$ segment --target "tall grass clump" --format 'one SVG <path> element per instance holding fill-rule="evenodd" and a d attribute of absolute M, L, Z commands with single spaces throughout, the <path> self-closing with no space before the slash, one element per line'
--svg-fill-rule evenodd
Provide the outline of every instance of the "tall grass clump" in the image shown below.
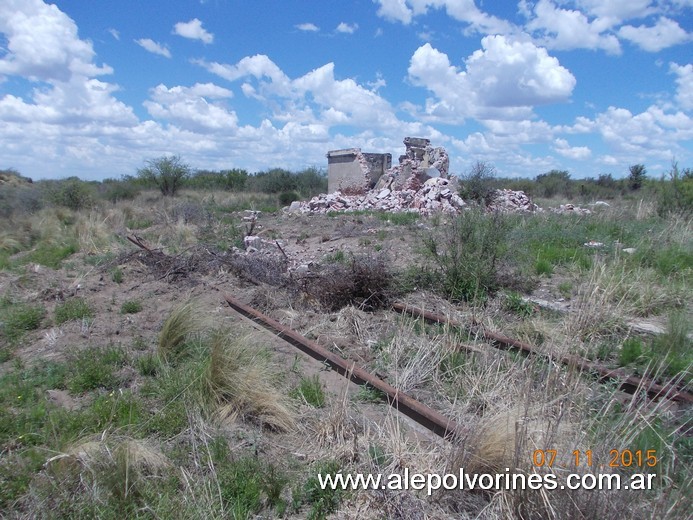
<path fill-rule="evenodd" d="M 199 310 L 199 306 L 197 302 L 193 300 L 178 306 L 174 308 L 169 316 L 164 323 L 161 331 L 159 335 L 158 346 L 158 352 L 161 358 L 169 363 L 175 362 L 186 354 L 186 345 L 197 337 L 207 329 L 209 325 L 208 319 Z"/>
<path fill-rule="evenodd" d="M 294 413 L 288 396 L 276 387 L 278 372 L 269 362 L 267 354 L 252 337 L 236 337 L 222 330 L 213 333 L 210 339 L 210 351 L 204 375 L 204 387 L 207 404 L 212 406 L 221 420 L 236 417 L 253 420 L 264 426 L 280 431 L 287 431 L 293 429 L 295 425 Z"/>

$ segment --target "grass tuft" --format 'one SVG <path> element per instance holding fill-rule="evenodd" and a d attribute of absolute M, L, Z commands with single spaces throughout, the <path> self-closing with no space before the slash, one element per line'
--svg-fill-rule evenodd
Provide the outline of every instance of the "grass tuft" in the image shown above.
<path fill-rule="evenodd" d="M 71 298 L 56 306 L 55 311 L 55 321 L 57 325 L 70 321 L 93 318 L 94 312 L 85 299 L 77 297 Z"/>
<path fill-rule="evenodd" d="M 208 402 L 216 408 L 217 414 L 222 420 L 238 415 L 279 431 L 292 430 L 295 426 L 294 412 L 288 397 L 276 387 L 277 372 L 270 364 L 263 350 L 249 337 L 235 337 L 224 331 L 217 331 L 212 335 L 210 345 L 210 354 L 204 376 L 204 383 Z"/>

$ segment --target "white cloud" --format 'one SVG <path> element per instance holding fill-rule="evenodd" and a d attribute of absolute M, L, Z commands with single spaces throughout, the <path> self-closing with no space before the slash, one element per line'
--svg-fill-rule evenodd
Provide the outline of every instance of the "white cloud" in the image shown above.
<path fill-rule="evenodd" d="M 686 110 L 693 110 L 693 65 L 690 63 L 684 66 L 679 65 L 671 62 L 669 71 L 677 75 L 676 82 L 677 86 L 676 99 L 680 107 Z"/>
<path fill-rule="evenodd" d="M 203 60 L 196 60 L 195 63 L 203 67 L 208 71 L 232 82 L 249 76 L 259 80 L 270 80 L 260 82 L 259 90 L 249 86 L 243 88 L 245 94 L 251 97 L 261 98 L 265 94 L 287 97 L 291 95 L 290 79 L 268 56 L 263 55 L 246 56 L 235 65 L 223 64 L 215 62 L 210 63 Z"/>
<path fill-rule="evenodd" d="M 612 54 L 619 54 L 621 50 L 619 40 L 612 34 L 606 33 L 614 23 L 614 19 L 602 18 L 597 18 L 591 21 L 585 14 L 578 10 L 564 9 L 558 7 L 549 0 L 539 0 L 533 7 L 531 14 L 535 15 L 527 23 L 525 28 L 532 33 L 538 33 L 541 43 L 552 49 L 570 50 L 575 49 L 601 49 Z M 525 2 L 525 9 L 530 10 Z"/>
<path fill-rule="evenodd" d="M 660 107 L 652 106 L 637 115 L 627 109 L 612 106 L 594 119 L 595 129 L 609 146 L 611 150 L 622 162 L 633 161 L 642 161 L 646 158 L 669 160 L 673 157 L 681 155 L 682 149 L 678 141 L 693 139 L 693 119 L 690 115 L 683 112 L 664 112 Z"/>
<path fill-rule="evenodd" d="M 636 18 L 643 18 L 656 12 L 656 8 L 651 0 L 578 0 L 577 4 L 585 9 L 590 14 L 597 17 L 608 18 L 614 21 L 614 23 L 620 23 L 621 21 Z"/>
<path fill-rule="evenodd" d="M 119 40 L 120 40 L 120 32 L 113 28 L 109 28 L 108 31 L 113 37 L 114 39 Z"/>
<path fill-rule="evenodd" d="M 337 32 L 349 34 L 353 34 L 358 28 L 358 24 L 355 23 L 350 25 L 344 22 L 341 22 L 335 29 Z"/>
<path fill-rule="evenodd" d="M 3 0 L 0 4 L 0 32 L 7 38 L 6 51 L 0 60 L 0 75 L 18 75 L 33 81 L 69 81 L 73 75 L 91 76 L 112 73 L 112 69 L 107 66 L 98 67 L 93 62 L 95 55 L 91 42 L 79 39 L 75 23 L 54 5 L 47 5 L 39 0 Z"/>
<path fill-rule="evenodd" d="M 301 23 L 294 26 L 299 30 L 309 32 L 317 32 L 319 31 L 319 27 L 312 23 Z"/>
<path fill-rule="evenodd" d="M 589 147 L 581 146 L 583 147 L 571 147 L 565 139 L 559 138 L 554 140 L 553 150 L 567 158 L 575 160 L 585 160 L 591 157 L 592 153 Z"/>
<path fill-rule="evenodd" d="M 158 43 L 148 38 L 134 40 L 136 43 L 149 52 L 155 54 L 163 56 L 167 58 L 171 58 L 171 54 L 167 46 Z"/>
<path fill-rule="evenodd" d="M 204 44 L 211 44 L 214 38 L 213 34 L 206 31 L 202 26 L 202 23 L 199 19 L 195 18 L 187 22 L 180 22 L 175 24 L 174 29 L 174 33 L 185 38 L 201 40 Z"/>
<path fill-rule="evenodd" d="M 663 49 L 690 41 L 691 37 L 685 30 L 681 28 L 677 22 L 665 17 L 660 17 L 654 26 L 647 26 L 641 25 L 637 27 L 629 25 L 623 26 L 618 30 L 619 37 L 629 40 L 643 49 L 650 52 L 657 52 Z"/>
<path fill-rule="evenodd" d="M 407 25 L 411 23 L 413 14 L 411 9 L 406 4 L 406 0 L 375 0 L 379 5 L 377 15 L 391 21 L 397 21 Z"/>
<path fill-rule="evenodd" d="M 466 70 L 461 70 L 451 64 L 447 55 L 427 44 L 419 47 L 412 57 L 408 71 L 410 80 L 417 85 L 425 87 L 436 95 L 437 99 L 428 99 L 426 110 L 427 115 L 451 122 L 459 122 L 470 116 L 485 119 L 510 119 L 530 116 L 532 106 L 567 100 L 571 94 L 576 81 L 572 74 L 560 64 L 556 58 L 549 56 L 545 49 L 537 47 L 531 42 L 514 41 L 501 36 L 487 36 L 482 39 L 482 49 L 476 51 L 465 60 Z"/>
<path fill-rule="evenodd" d="M 236 114 L 214 100 L 229 98 L 233 95 L 231 91 L 210 83 L 202 84 L 197 83 L 191 87 L 176 86 L 168 89 L 163 83 L 150 90 L 150 100 L 145 101 L 144 105 L 152 117 L 167 120 L 178 124 L 182 129 L 201 133 L 219 130 L 236 131 L 238 120 Z"/>
<path fill-rule="evenodd" d="M 474 0 L 376 0 L 380 7 L 376 14 L 390 21 L 397 21 L 407 25 L 412 21 L 413 17 L 427 14 L 429 9 L 439 9 L 444 8 L 449 16 L 455 20 L 467 23 L 475 30 L 484 34 L 512 33 L 514 29 L 511 23 L 483 12 L 476 5 Z"/>

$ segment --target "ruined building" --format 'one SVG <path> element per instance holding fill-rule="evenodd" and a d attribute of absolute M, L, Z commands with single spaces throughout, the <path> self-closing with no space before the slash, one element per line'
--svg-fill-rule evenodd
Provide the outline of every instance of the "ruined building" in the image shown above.
<path fill-rule="evenodd" d="M 327 152 L 328 166 L 328 192 L 340 191 L 344 193 L 356 193 L 368 191 L 374 187 L 380 177 L 391 168 L 392 156 L 388 153 L 383 154 L 375 153 L 364 153 L 358 148 L 344 149 Z"/>
<path fill-rule="evenodd" d="M 429 138 L 405 137 L 403 142 L 405 146 L 405 154 L 399 157 L 399 165 L 391 167 L 392 154 L 364 153 L 358 148 L 352 148 L 327 152 L 328 164 L 328 192 L 363 193 L 376 187 L 392 189 L 419 189 L 427 179 L 434 177 L 448 178 L 449 159 L 446 150 L 442 147 L 432 148 Z"/>

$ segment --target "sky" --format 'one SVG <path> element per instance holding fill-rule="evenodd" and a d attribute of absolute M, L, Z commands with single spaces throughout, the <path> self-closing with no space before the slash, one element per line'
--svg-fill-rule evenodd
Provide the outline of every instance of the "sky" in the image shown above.
<path fill-rule="evenodd" d="M 608 174 L 624 178 L 631 164 L 644 164 L 650 176 L 659 177 L 677 160 L 679 167 L 693 167 L 693 0 L 349 0 L 55 0 L 0 0 L 0 169 L 13 168 L 36 180 L 74 176 L 93 181 L 133 174 L 149 160 L 175 154 L 194 169 L 244 168 L 252 173 L 277 167 L 298 171 L 310 167 L 326 169 L 328 150 L 357 147 L 366 152 L 392 153 L 394 163 L 404 151 L 403 137 L 425 137 L 448 150 L 451 172 L 463 176 L 477 160 L 489 163 L 504 177 L 532 177 L 556 169 L 569 171 L 574 179 Z"/>

